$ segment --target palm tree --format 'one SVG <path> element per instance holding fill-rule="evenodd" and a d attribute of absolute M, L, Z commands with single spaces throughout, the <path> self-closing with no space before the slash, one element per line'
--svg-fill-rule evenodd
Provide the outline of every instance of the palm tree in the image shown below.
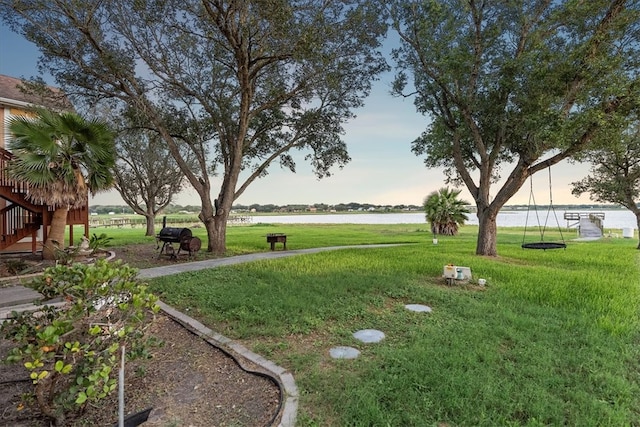
<path fill-rule="evenodd" d="M 470 212 L 467 208 L 468 202 L 460 200 L 456 197 L 460 194 L 460 190 L 451 190 L 447 187 L 434 192 L 430 193 L 424 201 L 424 207 L 427 220 L 430 224 L 433 235 L 457 235 L 459 225 L 463 225 L 468 218 L 466 214 Z"/>
<path fill-rule="evenodd" d="M 106 124 L 97 120 L 88 120 L 73 112 L 64 112 L 60 113 L 39 109 L 34 118 L 17 116 L 10 119 L 9 128 L 12 137 L 8 145 L 15 157 L 8 168 L 12 178 L 27 183 L 30 187 L 27 197 L 32 203 L 53 206 L 54 210 L 49 234 L 44 244 L 43 255 L 44 259 L 55 259 L 55 247 L 63 246 L 68 210 L 83 206 L 87 201 L 88 190 L 93 194 L 110 188 L 114 182 L 111 170 L 115 161 L 115 153 L 112 133 Z"/>

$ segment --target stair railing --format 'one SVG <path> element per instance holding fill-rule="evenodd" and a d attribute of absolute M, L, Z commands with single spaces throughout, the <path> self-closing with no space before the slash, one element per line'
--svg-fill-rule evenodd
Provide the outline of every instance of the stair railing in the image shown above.
<path fill-rule="evenodd" d="M 0 210 L 0 218 L 2 218 L 0 225 L 0 237 L 4 247 L 8 246 L 30 235 L 42 225 L 42 220 L 41 216 L 16 204 L 12 204 Z"/>
<path fill-rule="evenodd" d="M 13 192 L 17 193 L 26 194 L 28 191 L 28 186 L 24 182 L 18 181 L 10 177 L 7 171 L 9 162 L 15 157 L 9 151 L 5 149 L 0 147 L 0 185 L 13 188 Z"/>

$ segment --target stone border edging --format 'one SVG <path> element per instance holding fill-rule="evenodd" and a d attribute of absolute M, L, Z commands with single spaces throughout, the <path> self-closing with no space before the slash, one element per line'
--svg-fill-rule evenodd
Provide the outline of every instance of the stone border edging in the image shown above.
<path fill-rule="evenodd" d="M 278 427 L 294 427 L 296 422 L 299 393 L 292 374 L 285 369 L 257 354 L 252 352 L 245 347 L 224 336 L 213 331 L 198 321 L 177 310 L 161 301 L 157 303 L 165 313 L 180 323 L 189 327 L 202 337 L 215 346 L 244 358 L 258 365 L 267 371 L 277 381 L 283 392 L 283 400 L 279 415 L 276 419 L 280 419 Z"/>

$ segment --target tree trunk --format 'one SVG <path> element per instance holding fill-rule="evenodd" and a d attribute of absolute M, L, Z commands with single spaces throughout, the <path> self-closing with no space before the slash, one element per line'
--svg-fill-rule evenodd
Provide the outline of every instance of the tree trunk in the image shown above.
<path fill-rule="evenodd" d="M 203 222 L 207 231 L 208 245 L 208 251 L 213 252 L 220 255 L 224 255 L 226 251 L 226 234 L 227 222 L 234 198 L 229 194 L 229 202 L 220 202 L 223 197 L 221 194 L 215 202 L 215 208 L 210 205 L 204 205 L 200 213 L 199 217 Z"/>
<path fill-rule="evenodd" d="M 491 202 L 490 194 L 491 176 L 489 168 L 482 174 L 479 187 L 473 187 L 472 184 L 466 184 L 473 195 L 476 203 L 479 226 L 476 250 L 476 255 L 493 256 L 497 256 L 497 216 L 500 210 L 522 186 L 526 181 L 529 176 L 528 163 L 521 159 L 509 175 L 504 185 L 499 190 Z"/>
<path fill-rule="evenodd" d="M 213 252 L 217 254 L 223 255 L 226 251 L 226 231 L 228 215 L 225 210 L 222 214 L 217 214 L 214 218 L 213 248 Z"/>
<path fill-rule="evenodd" d="M 204 203 L 206 199 L 202 198 L 203 205 L 200 213 L 199 218 L 203 223 L 205 227 L 207 234 L 207 251 L 212 252 L 221 253 L 216 250 L 216 240 L 215 236 L 216 232 L 214 221 L 214 213 L 213 206 L 209 203 L 210 204 Z"/>
<path fill-rule="evenodd" d="M 52 401 L 52 397 L 55 393 L 54 391 L 56 382 L 55 379 L 60 375 L 57 373 L 50 373 L 48 377 L 39 380 L 35 387 L 35 391 L 36 401 L 38 405 L 38 409 L 45 415 L 54 421 L 54 425 L 59 426 L 64 426 L 66 419 L 64 411 L 56 411 Z"/>
<path fill-rule="evenodd" d="M 145 216 L 146 222 L 146 236 L 155 236 L 155 217 L 152 213 L 151 215 L 147 213 L 143 216 Z"/>
<path fill-rule="evenodd" d="M 43 259 L 50 260 L 56 260 L 56 248 L 62 250 L 65 246 L 65 233 L 67 222 L 67 216 L 69 209 L 65 207 L 59 207 L 54 212 L 52 216 L 48 237 L 43 248 Z"/>
<path fill-rule="evenodd" d="M 640 210 L 635 213 L 637 224 L 639 236 L 639 241 L 637 249 L 640 249 Z"/>
<path fill-rule="evenodd" d="M 476 255 L 497 256 L 497 212 L 491 209 L 487 209 L 481 210 L 479 209 L 477 214 L 479 222 L 478 236 L 477 240 Z"/>

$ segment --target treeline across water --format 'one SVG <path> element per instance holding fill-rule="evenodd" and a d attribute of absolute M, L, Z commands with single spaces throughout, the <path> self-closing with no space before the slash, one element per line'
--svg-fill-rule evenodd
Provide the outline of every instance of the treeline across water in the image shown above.
<path fill-rule="evenodd" d="M 421 211 L 424 207 L 410 204 L 384 205 L 352 202 L 348 203 L 333 204 L 317 203 L 311 205 L 299 204 L 290 204 L 284 205 L 268 204 L 234 205 L 232 209 L 236 213 L 247 213 L 251 212 L 262 213 L 297 213 L 314 212 L 318 213 L 325 212 L 402 212 Z M 102 215 L 134 215 L 133 209 L 125 205 L 91 205 L 90 210 L 93 214 Z M 623 210 L 626 209 L 618 205 L 592 204 L 582 204 L 574 205 L 568 204 L 566 205 L 553 205 L 556 210 Z M 171 205 L 164 209 L 160 215 L 187 214 L 193 214 L 197 215 L 200 211 L 200 205 Z M 523 205 L 507 205 L 501 210 L 514 211 L 531 209 L 533 206 Z M 546 209 L 549 205 L 537 205 L 537 209 Z M 470 211 L 475 212 L 475 206 L 469 206 Z"/>
<path fill-rule="evenodd" d="M 353 211 L 358 212 L 368 211 L 373 212 L 390 212 L 413 211 L 422 210 L 422 206 L 401 204 L 395 205 L 380 205 L 365 203 L 349 202 L 351 203 L 329 204 L 321 203 L 309 204 L 290 204 L 284 205 L 268 204 L 234 205 L 232 208 L 234 212 L 241 213 L 255 212 L 262 213 L 293 213 L 316 212 L 349 212 Z M 94 205 L 90 206 L 90 212 L 99 215 L 119 215 L 134 214 L 133 210 L 130 206 L 114 205 Z M 164 209 L 160 215 L 185 214 L 199 214 L 201 207 L 198 205 L 171 205 Z"/>

